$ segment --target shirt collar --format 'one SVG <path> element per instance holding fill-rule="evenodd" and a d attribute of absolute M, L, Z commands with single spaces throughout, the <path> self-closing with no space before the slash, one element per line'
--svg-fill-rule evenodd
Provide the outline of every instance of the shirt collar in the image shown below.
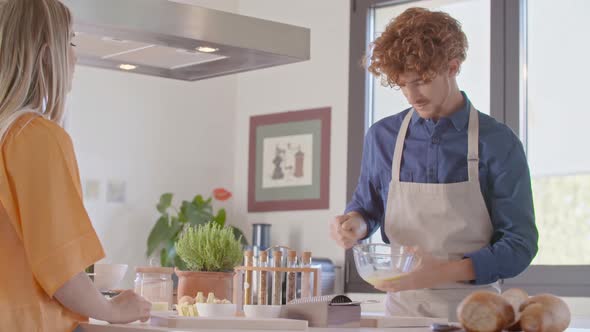
<path fill-rule="evenodd" d="M 457 131 L 460 131 L 466 127 L 469 117 L 471 105 L 470 101 L 465 93 L 462 90 L 461 93 L 464 98 L 464 104 L 460 110 L 454 113 L 448 117 L 451 122 Z M 417 124 L 421 124 L 425 121 L 419 116 L 418 112 L 414 111 L 411 118 L 410 124 L 413 126 Z"/>
<path fill-rule="evenodd" d="M 414 111 L 411 117 L 410 124 L 413 126 L 417 124 L 422 124 L 424 120 L 419 116 L 418 112 Z M 409 109 L 412 110 L 414 109 Z"/>
<path fill-rule="evenodd" d="M 464 98 L 464 104 L 460 110 L 452 114 L 449 118 L 457 131 L 460 131 L 466 127 L 469 117 L 471 106 L 470 101 L 465 93 L 462 90 L 461 93 Z"/>

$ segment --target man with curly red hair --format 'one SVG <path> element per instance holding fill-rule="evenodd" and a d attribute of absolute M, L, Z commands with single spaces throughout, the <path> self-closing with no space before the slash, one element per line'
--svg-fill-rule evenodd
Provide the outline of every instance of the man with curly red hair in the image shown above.
<path fill-rule="evenodd" d="M 403 316 L 422 316 L 454 318 L 457 305 L 464 297 L 475 290 L 500 291 L 498 280 L 516 276 L 529 266 L 537 251 L 538 234 L 535 223 L 530 176 L 524 149 L 519 139 L 507 126 L 476 110 L 464 92 L 459 89 L 456 78 L 466 56 L 467 40 L 459 22 L 447 14 L 420 8 L 410 8 L 394 19 L 374 42 L 367 69 L 386 85 L 399 88 L 412 107 L 375 123 L 366 134 L 360 177 L 357 188 L 343 215 L 335 218 L 331 224 L 331 237 L 342 247 L 349 248 L 370 236 L 379 228 L 384 242 L 414 250 L 421 259 L 421 264 L 415 269 L 396 278 L 377 282 L 377 288 L 388 292 L 386 307 L 389 314 Z"/>

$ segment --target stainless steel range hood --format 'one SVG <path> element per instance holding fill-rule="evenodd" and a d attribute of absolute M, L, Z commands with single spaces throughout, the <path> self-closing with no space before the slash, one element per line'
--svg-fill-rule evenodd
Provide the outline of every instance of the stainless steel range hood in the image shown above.
<path fill-rule="evenodd" d="M 74 42 L 77 46 L 78 63 L 84 65 L 190 81 L 309 60 L 310 56 L 310 29 L 205 8 L 167 0 L 61 0 L 74 14 L 74 27 L 77 33 Z"/>

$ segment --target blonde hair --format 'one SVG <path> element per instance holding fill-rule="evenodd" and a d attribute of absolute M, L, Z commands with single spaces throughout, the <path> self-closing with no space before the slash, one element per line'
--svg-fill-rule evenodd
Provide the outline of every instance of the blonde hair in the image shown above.
<path fill-rule="evenodd" d="M 30 112 L 37 113 L 46 118 L 61 124 L 63 120 L 65 109 L 65 100 L 70 86 L 70 64 L 69 47 L 72 31 L 72 21 L 70 11 L 59 0 L 0 0 L 0 141 L 14 121 L 24 113 Z"/>

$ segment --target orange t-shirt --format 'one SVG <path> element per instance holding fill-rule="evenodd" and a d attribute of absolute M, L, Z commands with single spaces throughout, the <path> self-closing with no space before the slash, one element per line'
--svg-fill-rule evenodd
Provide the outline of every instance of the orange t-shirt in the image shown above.
<path fill-rule="evenodd" d="M 72 331 L 80 322 L 88 319 L 71 312 L 53 298 L 54 293 L 67 281 L 90 265 L 104 257 L 103 249 L 84 207 L 76 159 L 70 137 L 60 126 L 35 114 L 25 114 L 15 121 L 2 142 L 0 154 L 0 264 L 0 331 Z"/>

